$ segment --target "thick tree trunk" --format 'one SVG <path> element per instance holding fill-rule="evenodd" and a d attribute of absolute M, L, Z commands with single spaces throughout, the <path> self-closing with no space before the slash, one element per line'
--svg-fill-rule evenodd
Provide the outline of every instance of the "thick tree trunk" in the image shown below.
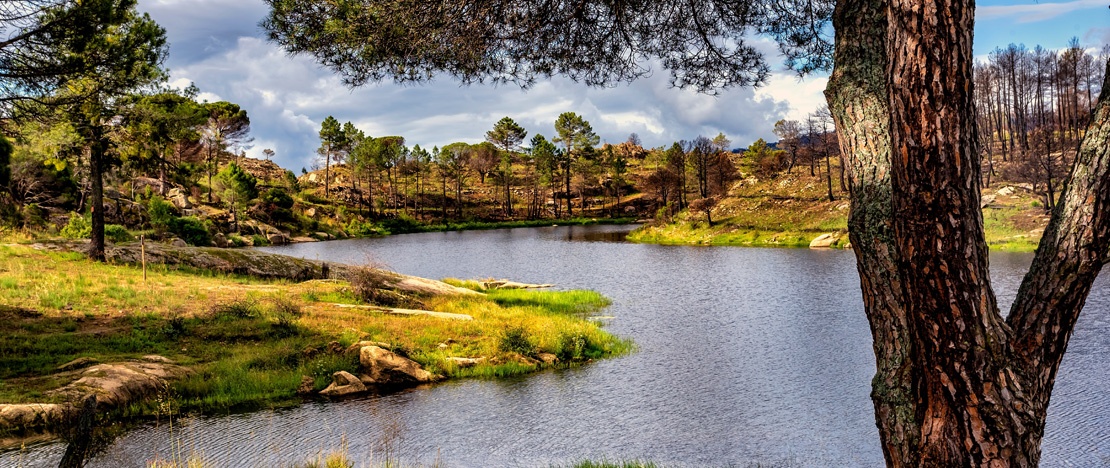
<path fill-rule="evenodd" d="M 1030 402 L 1040 397 L 1024 387 L 1009 344 L 1010 329 L 1000 317 L 989 279 L 987 246 L 984 240 L 979 188 L 980 172 L 973 101 L 972 46 L 974 3 L 957 0 L 895 0 L 890 4 L 887 77 L 890 96 L 894 236 L 908 332 L 915 345 L 909 356 L 912 364 L 912 400 L 920 428 L 918 464 L 928 466 L 1035 466 L 1039 460 L 1039 447 L 1024 445 L 1028 428 L 1037 424 Z"/>
<path fill-rule="evenodd" d="M 893 240 L 890 165 L 889 115 L 885 75 L 887 64 L 886 49 L 887 33 L 886 4 L 881 0 L 845 0 L 837 3 L 833 19 L 835 38 L 835 68 L 829 80 L 826 97 L 837 128 L 842 156 L 842 171 L 847 173 L 851 205 L 849 220 L 849 236 L 857 261 L 866 313 L 872 332 L 877 371 L 872 383 L 872 399 L 886 463 L 893 467 L 914 466 L 918 457 L 920 433 L 912 389 L 910 356 L 914 345 L 907 326 L 896 263 L 896 247 Z"/>

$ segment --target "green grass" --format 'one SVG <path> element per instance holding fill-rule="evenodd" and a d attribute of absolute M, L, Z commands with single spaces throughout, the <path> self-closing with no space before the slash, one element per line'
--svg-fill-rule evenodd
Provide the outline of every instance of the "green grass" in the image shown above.
<path fill-rule="evenodd" d="M 21 246 L 0 246 L 0 403 L 48 402 L 47 392 L 69 382 L 56 368 L 82 356 L 109 363 L 157 353 L 190 368 L 195 373 L 171 385 L 174 403 L 186 411 L 219 412 L 296 404 L 302 400 L 295 393 L 305 375 L 311 377 L 316 391 L 328 386 L 335 371 L 358 372 L 357 354 L 306 351 L 321 350 L 334 340 L 344 347 L 361 340 L 386 342 L 393 350 L 408 355 L 430 371 L 450 377 L 501 377 L 527 373 L 549 366 L 538 359 L 546 352 L 557 356 L 561 367 L 631 352 L 632 342 L 613 336 L 585 317 L 608 305 L 608 299 L 593 291 L 492 291 L 488 296 L 439 296 L 420 298 L 423 309 L 472 315 L 473 321 L 446 320 L 427 316 L 401 316 L 334 305 L 359 303 L 348 284 L 336 281 L 296 283 L 260 280 L 211 272 L 151 266 L 145 283 L 139 268 L 90 262 L 80 255 L 42 252 Z M 519 330 L 520 337 L 532 346 L 527 356 L 498 348 L 507 330 Z M 477 367 L 459 368 L 449 357 L 487 357 Z M 128 414 L 150 414 L 157 411 L 152 401 L 133 405 Z"/>

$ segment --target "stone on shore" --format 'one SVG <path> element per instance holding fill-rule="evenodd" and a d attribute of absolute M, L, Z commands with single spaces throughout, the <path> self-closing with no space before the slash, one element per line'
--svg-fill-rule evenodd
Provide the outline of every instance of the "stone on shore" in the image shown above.
<path fill-rule="evenodd" d="M 408 386 L 434 382 L 442 379 L 442 377 L 431 373 L 423 369 L 418 363 L 377 346 L 367 346 L 360 349 L 360 361 L 362 374 L 360 377 L 363 383 L 381 386 Z"/>
<path fill-rule="evenodd" d="M 367 390 L 366 386 L 358 378 L 346 371 L 338 371 L 333 374 L 333 383 L 319 393 L 322 395 L 332 397 L 337 397 L 361 393 Z"/>

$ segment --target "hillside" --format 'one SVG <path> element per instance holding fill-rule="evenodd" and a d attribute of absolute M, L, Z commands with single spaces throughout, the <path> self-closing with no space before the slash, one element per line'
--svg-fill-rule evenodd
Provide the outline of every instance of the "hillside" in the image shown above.
<path fill-rule="evenodd" d="M 742 178 L 731 185 L 727 194 L 712 211 L 713 225 L 708 224 L 704 212 L 685 210 L 668 222 L 656 221 L 632 233 L 629 238 L 636 242 L 670 244 L 805 247 L 824 234 L 834 248 L 848 247 L 847 222 L 850 207 L 847 192 L 842 189 L 837 179 L 838 167 L 833 165 L 834 202 L 827 199 L 827 182 L 823 174 L 810 176 L 807 168 L 797 168 L 791 172 L 760 179 L 742 168 Z M 983 189 L 983 210 L 987 241 L 992 249 L 1007 251 L 1033 251 L 1048 220 L 1048 214 L 1029 184 L 996 181 Z"/>

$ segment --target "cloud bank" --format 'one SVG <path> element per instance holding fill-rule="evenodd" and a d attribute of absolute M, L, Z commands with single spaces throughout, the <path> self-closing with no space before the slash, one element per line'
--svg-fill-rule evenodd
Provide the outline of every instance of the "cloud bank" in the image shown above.
<path fill-rule="evenodd" d="M 251 117 L 254 142 L 246 153 L 258 158 L 266 147 L 275 150 L 277 163 L 295 170 L 312 165 L 318 141 L 319 124 L 329 115 L 352 123 L 372 136 L 404 135 L 409 145 L 440 146 L 456 141 L 479 142 L 498 119 L 509 115 L 528 130 L 530 136 L 539 133 L 550 138 L 554 133 L 553 123 L 560 113 L 570 111 L 584 115 L 604 141 L 618 143 L 636 132 L 647 146 L 662 146 L 678 140 L 724 133 L 738 146 L 744 146 L 758 138 L 774 138 L 770 130 L 780 118 L 800 118 L 823 103 L 824 78 L 812 79 L 800 84 L 790 74 L 775 75 L 763 89 L 733 89 L 714 97 L 669 87 L 666 72 L 658 69 L 654 75 L 629 84 L 602 89 L 590 88 L 561 77 L 543 81 L 526 91 L 510 86 L 461 86 L 447 77 L 419 86 L 399 86 L 389 82 L 348 89 L 330 72 L 306 57 L 291 57 L 265 39 L 258 25 L 268 8 L 259 0 L 141 0 L 139 7 L 166 28 L 171 47 L 168 62 L 172 86 L 183 87 L 195 82 L 207 100 L 227 100 L 241 105 Z M 764 48 L 773 52 L 773 44 L 767 42 Z"/>

